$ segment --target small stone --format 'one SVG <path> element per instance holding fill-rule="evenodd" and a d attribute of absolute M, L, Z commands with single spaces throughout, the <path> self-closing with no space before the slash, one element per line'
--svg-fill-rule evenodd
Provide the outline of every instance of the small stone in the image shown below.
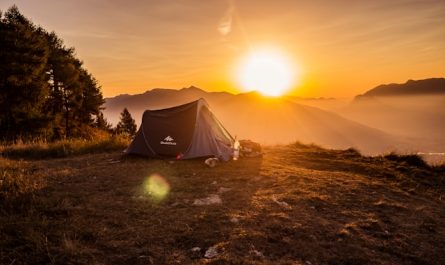
<path fill-rule="evenodd" d="M 222 202 L 221 198 L 218 195 L 214 194 L 208 197 L 200 199 L 198 199 L 194 200 L 193 205 L 197 205 L 199 206 L 206 205 L 217 204 L 221 204 Z"/>
<path fill-rule="evenodd" d="M 233 217 L 229 220 L 233 223 L 238 223 L 239 221 L 239 219 L 235 217 Z"/>
<path fill-rule="evenodd" d="M 218 193 L 224 193 L 233 189 L 229 188 L 221 187 L 218 189 Z"/>
<path fill-rule="evenodd" d="M 279 205 L 285 208 L 290 208 L 290 205 L 287 203 L 283 201 L 279 201 L 275 196 L 272 196 L 272 200 Z"/>
<path fill-rule="evenodd" d="M 252 254 L 258 257 L 264 257 L 263 253 L 255 249 L 254 248 L 251 252 Z"/>
<path fill-rule="evenodd" d="M 204 257 L 208 259 L 211 259 L 219 255 L 218 251 L 217 251 L 216 247 L 210 247 L 205 253 Z"/>
<path fill-rule="evenodd" d="M 197 252 L 201 251 L 201 248 L 199 247 L 194 247 L 190 250 L 193 252 Z"/>

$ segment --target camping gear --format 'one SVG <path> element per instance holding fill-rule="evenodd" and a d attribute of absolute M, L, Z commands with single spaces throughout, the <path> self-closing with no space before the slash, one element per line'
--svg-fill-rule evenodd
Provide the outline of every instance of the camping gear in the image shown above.
<path fill-rule="evenodd" d="M 134 139 L 126 150 L 126 154 L 135 154 L 144 155 L 150 157 L 172 157 L 178 159 L 186 159 L 212 156 L 224 161 L 229 160 L 232 156 L 233 152 L 232 148 L 234 140 L 210 110 L 206 100 L 202 99 L 185 104 L 169 108 L 157 110 L 146 110 L 143 114 L 141 125 Z"/>
<path fill-rule="evenodd" d="M 238 160 L 240 152 L 240 144 L 238 140 L 235 140 L 234 144 L 233 159 L 234 160 Z"/>
<path fill-rule="evenodd" d="M 241 140 L 239 141 L 240 147 L 240 153 L 242 157 L 262 157 L 262 149 L 260 144 L 250 140 Z"/>

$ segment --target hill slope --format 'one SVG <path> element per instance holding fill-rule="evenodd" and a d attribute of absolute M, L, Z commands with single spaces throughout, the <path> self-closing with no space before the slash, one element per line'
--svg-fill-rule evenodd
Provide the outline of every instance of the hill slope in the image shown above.
<path fill-rule="evenodd" d="M 233 95 L 226 92 L 206 92 L 198 88 L 193 86 L 179 90 L 173 89 L 157 88 L 147 91 L 143 94 L 129 95 L 122 95 L 111 98 L 106 98 L 104 114 L 108 120 L 114 124 L 117 124 L 120 113 L 126 106 L 138 124 L 141 119 L 143 111 L 150 109 L 160 109 L 190 102 L 201 98 L 205 98 L 211 106 L 215 105 L 232 97 Z"/>
<path fill-rule="evenodd" d="M 310 146 L 292 145 L 267 148 L 263 159 L 247 159 L 221 164 L 214 168 L 205 167 L 202 160 L 172 162 L 139 158 L 124 158 L 117 153 L 90 155 L 43 161 L 19 161 L 23 171 L 34 179 L 41 179 L 42 187 L 31 196 L 0 203 L 0 264 L 256 264 L 427 264 L 434 265 L 445 264 L 445 205 L 442 200 L 445 189 L 444 171 L 380 158 L 362 157 L 353 150 L 333 151 Z M 147 179 L 154 174 L 169 184 L 170 190 L 163 200 L 153 198 L 159 189 L 147 191 Z M 0 161 L 0 168 L 4 170 L 11 166 Z M 215 204 L 205 205 L 205 199 L 210 197 Z M 166 187 L 162 184 L 154 187 Z"/>
<path fill-rule="evenodd" d="M 415 81 L 411 80 L 404 84 L 396 84 L 379 86 L 367 92 L 361 96 L 357 96 L 350 105 L 342 109 L 339 114 L 347 118 L 367 125 L 389 133 L 393 135 L 397 135 L 412 143 L 411 147 L 413 151 L 434 152 L 444 152 L 445 148 L 445 137 L 443 137 L 445 130 L 445 88 L 445 78 L 437 78 Z"/>
<path fill-rule="evenodd" d="M 404 96 L 417 95 L 440 94 L 445 94 L 445 78 L 429 78 L 431 79 L 417 80 L 409 80 L 403 84 L 390 84 L 380 85 L 368 91 L 359 97 L 369 97 L 376 96 L 380 97 L 391 96 Z"/>

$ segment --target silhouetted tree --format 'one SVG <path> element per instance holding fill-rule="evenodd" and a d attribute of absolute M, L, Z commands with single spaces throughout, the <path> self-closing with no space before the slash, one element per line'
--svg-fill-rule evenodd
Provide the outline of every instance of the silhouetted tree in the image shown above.
<path fill-rule="evenodd" d="M 133 138 L 136 133 L 136 131 L 137 127 L 135 122 L 127 108 L 124 108 L 120 115 L 120 120 L 116 127 L 116 133 L 119 134 L 124 134 L 129 136 Z"/>
<path fill-rule="evenodd" d="M 20 136 L 25 138 L 42 137 L 49 139 L 80 136 L 84 126 L 94 126 L 95 121 L 94 117 L 100 113 L 100 107 L 104 102 L 97 80 L 83 67 L 83 63 L 76 58 L 74 48 L 67 48 L 59 37 L 53 32 L 49 33 L 42 28 L 36 26 L 21 14 L 16 6 L 12 6 L 3 15 L 0 11 L 0 139 L 13 140 Z"/>
<path fill-rule="evenodd" d="M 49 50 L 44 39 L 34 24 L 32 23 L 21 14 L 16 6 L 12 6 L 0 18 L 0 138 L 7 140 L 14 140 L 18 137 L 25 137 L 29 135 L 37 135 L 43 133 L 48 124 L 48 121 L 42 111 L 44 100 L 48 92 L 48 85 L 45 65 L 46 66 L 48 59 Z"/>
<path fill-rule="evenodd" d="M 96 119 L 94 125 L 97 128 L 108 132 L 112 132 L 113 131 L 112 126 L 106 119 L 101 111 L 100 111 L 96 117 Z"/>
<path fill-rule="evenodd" d="M 62 40 L 56 36 L 54 32 L 45 34 L 50 46 L 50 51 L 49 62 L 47 66 L 47 72 L 49 76 L 50 90 L 48 100 L 49 112 L 53 116 L 55 133 L 59 137 L 75 136 L 79 134 L 79 129 L 84 125 L 92 125 L 94 121 L 92 115 L 98 115 L 100 107 L 104 102 L 97 80 L 86 70 L 82 66 L 82 62 L 75 58 L 74 49 L 65 47 Z"/>
<path fill-rule="evenodd" d="M 79 78 L 83 88 L 82 95 L 82 101 L 81 108 L 79 114 L 80 121 L 84 124 L 90 124 L 94 122 L 94 119 L 92 119 L 92 115 L 98 116 L 96 115 L 102 114 L 100 106 L 105 102 L 101 92 L 101 88 L 98 84 L 97 80 L 85 69 L 81 69 L 80 78 Z"/>

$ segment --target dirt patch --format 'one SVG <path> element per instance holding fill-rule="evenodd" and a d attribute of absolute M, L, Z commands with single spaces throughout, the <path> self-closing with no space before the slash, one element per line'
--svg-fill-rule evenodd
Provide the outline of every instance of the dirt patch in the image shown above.
<path fill-rule="evenodd" d="M 28 202 L 16 208 L 7 207 L 13 201 L 2 201 L 0 220 L 0 264 L 320 264 L 445 264 L 445 205 L 442 199 L 445 190 L 441 182 L 444 177 L 432 170 L 412 168 L 389 160 L 361 157 L 352 150 L 332 151 L 300 146 L 266 148 L 264 157 L 245 159 L 220 164 L 214 168 L 205 167 L 204 159 L 187 161 L 150 160 L 143 158 L 123 158 L 118 153 L 87 155 L 70 158 L 27 162 L 29 177 L 38 176 L 46 181 L 32 195 Z"/>

